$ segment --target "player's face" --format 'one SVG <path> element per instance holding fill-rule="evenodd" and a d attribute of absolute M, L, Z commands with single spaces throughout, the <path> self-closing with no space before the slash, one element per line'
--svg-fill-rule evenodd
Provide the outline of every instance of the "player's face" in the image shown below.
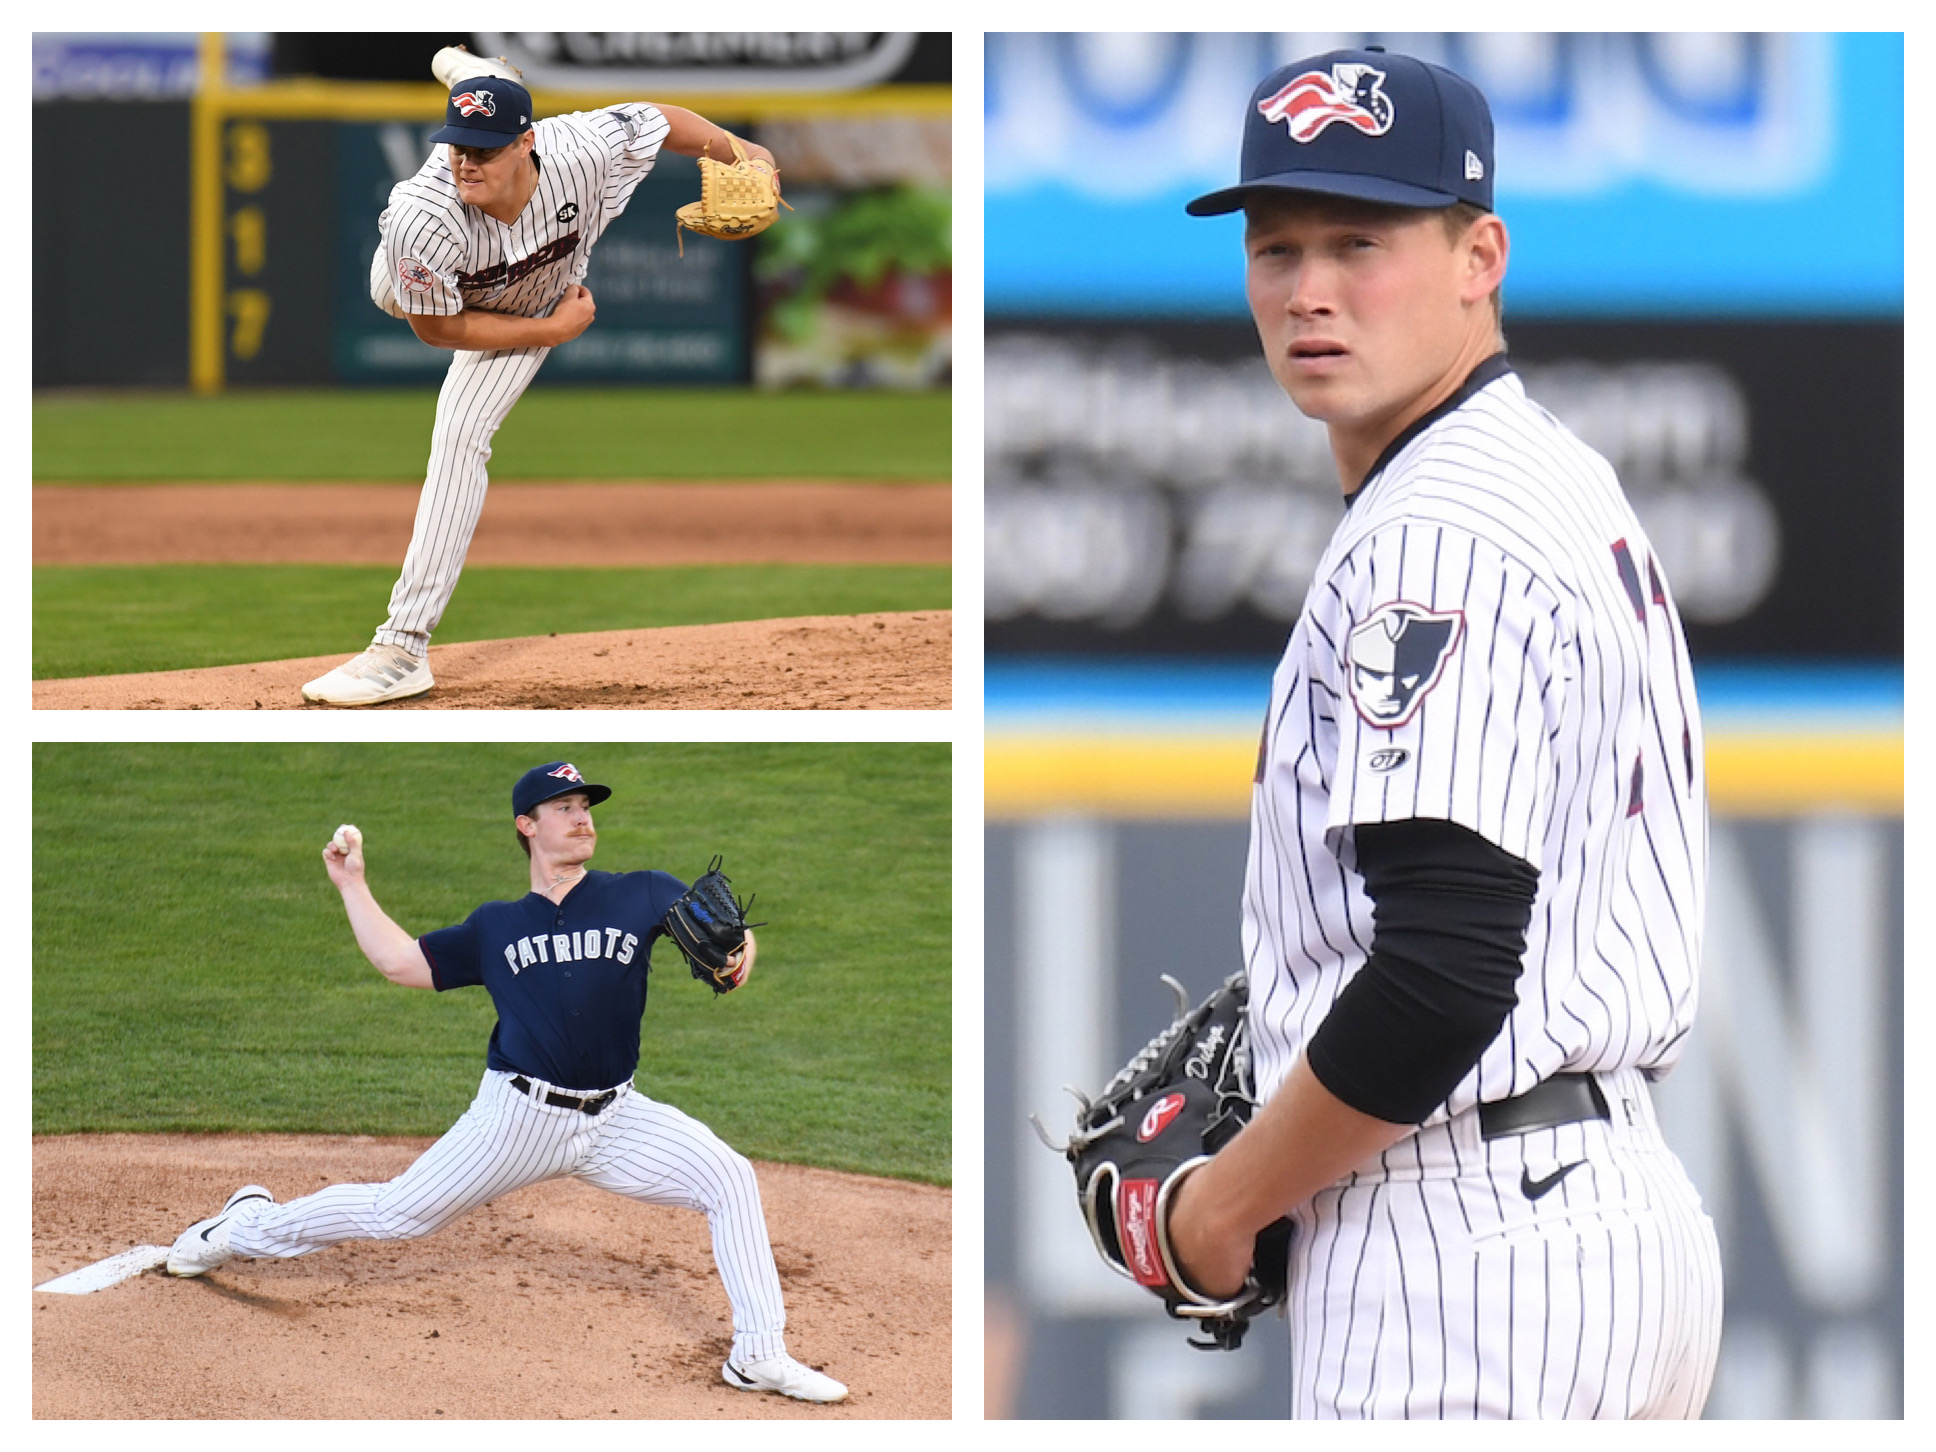
<path fill-rule="evenodd" d="M 462 202 L 482 208 L 488 207 L 513 195 L 523 169 L 528 166 L 533 132 L 524 132 L 517 140 L 502 147 L 486 149 L 447 144 L 448 161 Z"/>
<path fill-rule="evenodd" d="M 541 853 L 555 862 L 581 863 L 592 857 L 596 843 L 596 832 L 592 821 L 589 796 L 574 792 L 539 803 L 525 820 L 536 827 L 531 837 L 534 854 Z"/>
<path fill-rule="evenodd" d="M 1302 412 L 1350 435 L 1392 437 L 1445 394 L 1492 348 L 1491 280 L 1468 246 L 1450 241 L 1440 213 L 1304 195 L 1255 200 L 1246 207 L 1246 283 L 1248 300 L 1272 374 Z M 1468 362 L 1480 326 L 1487 333 L 1481 352 Z"/>

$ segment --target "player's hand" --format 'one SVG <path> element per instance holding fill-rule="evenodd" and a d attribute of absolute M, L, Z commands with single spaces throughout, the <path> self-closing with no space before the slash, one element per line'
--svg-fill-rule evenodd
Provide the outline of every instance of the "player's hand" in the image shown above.
<path fill-rule="evenodd" d="M 757 947 L 753 932 L 748 929 L 741 947 L 728 955 L 727 962 L 728 966 L 736 975 L 741 986 L 750 977 L 757 954 Z"/>
<path fill-rule="evenodd" d="M 361 833 L 356 827 L 347 824 L 340 828 L 323 850 L 323 860 L 332 884 L 340 889 L 363 880 L 365 867 Z"/>
<path fill-rule="evenodd" d="M 757 143 L 741 138 L 739 139 L 747 154 L 748 159 L 766 162 L 773 169 L 773 184 L 776 197 L 781 193 L 781 184 L 777 160 L 769 149 Z"/>
<path fill-rule="evenodd" d="M 1188 1282 L 1209 1296 L 1234 1297 L 1243 1287 L 1252 1263 L 1256 1240 L 1254 1235 L 1229 1235 L 1220 1230 L 1206 1208 L 1214 1199 L 1205 1200 L 1205 1166 L 1187 1175 L 1175 1191 L 1168 1217 L 1169 1242 L 1183 1269 Z"/>
<path fill-rule="evenodd" d="M 595 317 L 595 303 L 590 290 L 579 283 L 569 286 L 550 316 L 556 336 L 552 346 L 567 342 L 579 336 L 591 325 Z"/>

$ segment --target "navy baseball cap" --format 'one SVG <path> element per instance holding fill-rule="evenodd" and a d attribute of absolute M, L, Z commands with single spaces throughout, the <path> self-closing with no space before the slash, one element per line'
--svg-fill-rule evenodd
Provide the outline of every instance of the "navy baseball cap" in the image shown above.
<path fill-rule="evenodd" d="M 519 82 L 492 76 L 481 76 L 454 84 L 448 100 L 445 125 L 427 139 L 434 143 L 450 143 L 487 149 L 507 145 L 531 127 L 533 108 L 529 93 Z"/>
<path fill-rule="evenodd" d="M 1209 216 L 1237 211 L 1258 191 L 1312 192 L 1409 207 L 1442 208 L 1462 201 L 1493 211 L 1494 131 L 1488 103 L 1474 84 L 1440 66 L 1373 48 L 1333 51 L 1285 66 L 1265 78 L 1253 91 L 1244 119 L 1239 184 L 1203 195 L 1185 204 L 1190 215 Z"/>
<path fill-rule="evenodd" d="M 594 807 L 611 796 L 611 788 L 586 782 L 574 766 L 567 762 L 553 762 L 532 769 L 524 774 L 513 787 L 512 800 L 515 816 L 528 816 L 537 805 L 552 798 L 576 792 L 585 793 Z"/>

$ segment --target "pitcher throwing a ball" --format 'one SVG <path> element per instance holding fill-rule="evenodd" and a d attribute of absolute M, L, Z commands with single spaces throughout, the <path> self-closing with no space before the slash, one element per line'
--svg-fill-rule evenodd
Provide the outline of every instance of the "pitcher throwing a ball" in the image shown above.
<path fill-rule="evenodd" d="M 563 761 L 525 772 L 511 792 L 516 832 L 530 860 L 531 893 L 516 901 L 486 903 L 458 925 L 413 938 L 382 911 L 366 883 L 361 834 L 342 827 L 323 852 L 326 869 L 343 900 L 358 946 L 384 976 L 401 986 L 439 990 L 482 984 L 499 1012 L 478 1094 L 464 1116 L 400 1177 L 387 1183 L 337 1185 L 279 1206 L 261 1185 L 238 1189 L 218 1215 L 192 1226 L 177 1239 L 166 1266 L 174 1276 L 197 1276 L 237 1257 L 291 1258 L 351 1239 L 396 1240 L 429 1235 L 464 1213 L 521 1187 L 569 1175 L 647 1203 L 702 1210 L 710 1223 L 714 1259 L 732 1308 L 733 1344 L 721 1376 L 733 1387 L 828 1403 L 845 1399 L 846 1386 L 790 1358 L 783 1342 L 786 1311 L 751 1164 L 696 1120 L 633 1089 L 651 949 L 658 936 L 670 936 L 716 993 L 738 988 L 752 971 L 757 949 L 721 876 L 710 872 L 690 889 L 664 871 L 610 873 L 587 868 L 597 843 L 591 810 L 612 794 Z"/>
<path fill-rule="evenodd" d="M 437 403 L 430 458 L 410 545 L 384 621 L 366 651 L 301 688 L 305 701 L 356 707 L 415 697 L 433 688 L 428 645 L 455 588 L 485 497 L 492 438 L 552 349 L 582 334 L 595 318 L 594 298 L 584 284 L 591 247 L 623 209 L 662 151 L 726 161 L 745 155 L 744 175 L 778 195 L 777 169 L 768 149 L 740 139 L 687 109 L 636 102 L 533 121 L 532 99 L 508 63 L 477 58 L 454 46 L 437 54 L 432 72 L 450 88 L 445 125 L 429 139 L 439 144 L 416 175 L 396 185 L 378 222 L 381 240 L 372 261 L 371 294 L 378 307 L 407 322 L 422 342 L 454 352 Z M 737 234 L 750 235 L 763 224 L 748 223 Z"/>

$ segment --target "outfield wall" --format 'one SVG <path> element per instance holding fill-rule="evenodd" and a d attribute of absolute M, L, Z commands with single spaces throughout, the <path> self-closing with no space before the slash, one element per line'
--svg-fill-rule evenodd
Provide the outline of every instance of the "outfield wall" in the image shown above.
<path fill-rule="evenodd" d="M 184 71 L 177 48 L 128 43 L 116 62 L 110 36 L 77 48 L 36 44 L 34 386 L 189 385 L 208 393 L 232 384 L 419 383 L 440 379 L 446 359 L 369 302 L 369 270 L 390 188 L 421 167 L 444 112 L 445 90 L 431 81 L 271 79 L 224 59 L 230 37 L 200 36 L 198 61 Z M 533 102 L 539 118 L 647 97 L 688 107 L 775 148 L 793 208 L 763 237 L 738 245 L 687 235 L 682 252 L 673 212 L 699 195 L 696 162 L 668 152 L 598 243 L 586 279 L 600 307 L 596 327 L 555 351 L 540 381 L 933 388 L 951 379 L 951 91 L 945 81 L 885 83 L 893 67 L 925 55 L 919 74 L 936 70 L 935 43 L 906 32 L 876 36 L 844 65 L 760 65 L 756 54 L 646 66 L 628 51 L 585 64 L 533 32 L 508 39 L 534 47 Z M 125 180 L 100 159 L 135 147 L 144 160 Z"/>

